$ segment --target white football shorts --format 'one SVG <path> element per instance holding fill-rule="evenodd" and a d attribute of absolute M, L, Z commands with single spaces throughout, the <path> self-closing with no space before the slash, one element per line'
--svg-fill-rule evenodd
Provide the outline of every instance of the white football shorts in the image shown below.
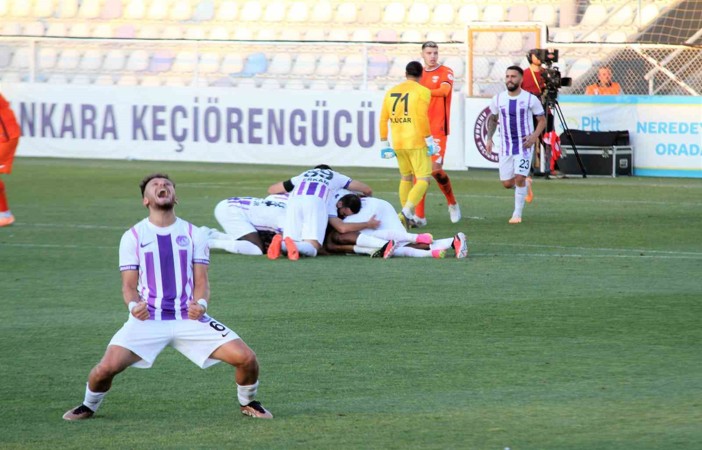
<path fill-rule="evenodd" d="M 509 180 L 515 177 L 516 175 L 529 176 L 533 150 L 533 146 L 526 154 L 522 153 L 517 155 L 499 156 L 499 170 L 500 180 L 503 181 Z"/>
<path fill-rule="evenodd" d="M 228 200 L 223 200 L 216 205 L 214 212 L 215 218 L 222 227 L 225 233 L 237 240 L 242 237 L 248 234 L 257 232 L 256 228 L 251 223 L 249 219 L 241 209 L 234 207 L 228 206 Z"/>
<path fill-rule="evenodd" d="M 283 230 L 283 236 L 291 238 L 296 241 L 311 240 L 315 240 L 321 245 L 323 244 L 328 222 L 328 217 L 326 205 L 321 199 L 315 196 L 292 196 L 288 202 L 286 210 L 285 224 Z"/>
<path fill-rule="evenodd" d="M 141 321 L 135 318 L 130 314 L 128 319 L 120 330 L 114 335 L 109 344 L 123 347 L 133 352 L 142 359 L 131 366 L 139 368 L 151 368 L 156 358 L 166 346 L 171 346 L 201 368 L 207 368 L 221 361 L 209 357 L 219 347 L 225 343 L 240 338 L 235 332 L 209 316 L 205 315 L 199 321 L 193 320 L 149 320 Z"/>

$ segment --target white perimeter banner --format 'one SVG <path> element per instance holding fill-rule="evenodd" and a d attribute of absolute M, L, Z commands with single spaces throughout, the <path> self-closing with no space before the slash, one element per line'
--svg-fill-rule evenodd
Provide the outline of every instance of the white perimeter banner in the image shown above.
<path fill-rule="evenodd" d="M 71 158 L 123 159 L 271 164 L 309 166 L 325 163 L 335 166 L 397 167 L 395 160 L 382 160 L 379 155 L 378 119 L 384 93 L 360 91 L 275 91 L 211 88 L 62 86 L 39 84 L 3 84 L 3 93 L 11 103 L 23 131 L 17 155 Z M 445 168 L 451 170 L 465 170 L 462 127 L 463 97 L 455 94 L 452 111 L 453 135 L 449 138 Z"/>
<path fill-rule="evenodd" d="M 558 100 L 567 128 L 588 131 L 610 131 L 627 130 L 630 134 L 630 142 L 634 150 L 634 175 L 647 176 L 702 177 L 702 98 L 687 96 L 587 96 L 561 95 Z M 497 154 L 486 155 L 484 143 L 486 138 L 489 98 L 468 98 L 465 102 L 465 160 L 468 167 L 497 168 Z M 564 130 L 557 116 L 554 121 L 556 130 L 560 135 Z"/>

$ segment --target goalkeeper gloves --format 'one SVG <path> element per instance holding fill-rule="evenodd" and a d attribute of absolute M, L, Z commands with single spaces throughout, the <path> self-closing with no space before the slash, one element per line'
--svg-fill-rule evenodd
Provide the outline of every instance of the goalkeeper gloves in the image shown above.
<path fill-rule="evenodd" d="M 435 143 L 433 137 L 429 136 L 425 138 L 425 142 L 428 148 L 427 153 L 428 156 L 432 156 L 440 152 L 440 147 Z"/>
<path fill-rule="evenodd" d="M 382 148 L 380 154 L 381 158 L 386 159 L 391 159 L 395 157 L 396 157 L 396 155 L 392 148 L 390 148 L 389 142 L 385 140 L 386 141 L 381 141 L 381 144 Z"/>

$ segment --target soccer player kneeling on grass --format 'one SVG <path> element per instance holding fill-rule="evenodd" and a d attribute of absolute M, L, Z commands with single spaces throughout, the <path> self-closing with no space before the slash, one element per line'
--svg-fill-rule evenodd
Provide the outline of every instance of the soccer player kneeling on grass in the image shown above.
<path fill-rule="evenodd" d="M 122 278 L 122 294 L 129 313 L 129 319 L 112 338 L 102 359 L 90 372 L 83 403 L 65 413 L 63 418 L 70 421 L 90 418 L 97 411 L 115 376 L 129 367 L 150 368 L 161 351 L 167 346 L 171 346 L 203 369 L 222 361 L 234 366 L 238 398 L 242 414 L 258 418 L 272 418 L 272 414 L 254 399 L 258 386 L 258 362 L 255 354 L 234 331 L 207 315 L 209 292 L 208 272 L 209 254 L 206 235 L 199 228 L 175 216 L 174 208 L 177 203 L 174 183 L 164 173 L 146 176 L 140 185 L 143 205 L 149 210 L 149 216 L 123 234 L 120 244 L 119 261 Z"/>

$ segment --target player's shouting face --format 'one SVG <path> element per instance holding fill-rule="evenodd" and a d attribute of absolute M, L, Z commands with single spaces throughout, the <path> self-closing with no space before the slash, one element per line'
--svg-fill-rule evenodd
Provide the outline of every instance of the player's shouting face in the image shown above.
<path fill-rule="evenodd" d="M 174 185 L 169 179 L 161 178 L 152 178 L 147 184 L 145 188 L 143 202 L 144 206 L 164 210 L 172 210 L 177 202 Z"/>

